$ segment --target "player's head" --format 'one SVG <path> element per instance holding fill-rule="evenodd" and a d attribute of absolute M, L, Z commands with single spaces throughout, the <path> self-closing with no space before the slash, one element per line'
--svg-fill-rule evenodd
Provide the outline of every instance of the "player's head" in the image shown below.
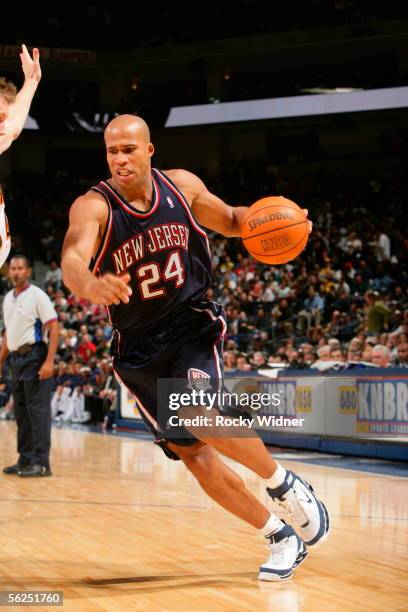
<path fill-rule="evenodd" d="M 9 114 L 9 104 L 14 102 L 17 91 L 15 86 L 4 78 L 0 78 L 0 136 L 2 136 L 6 133 L 5 127 L 5 123 Z"/>
<path fill-rule="evenodd" d="M 148 125 L 142 118 L 134 115 L 125 114 L 118 116 L 109 123 L 105 130 L 105 142 L 107 154 L 107 160 L 113 180 L 121 187 L 125 189 L 143 183 L 147 175 L 150 175 L 151 163 L 151 158 L 154 152 L 154 147 L 150 140 L 150 133 Z"/>
<path fill-rule="evenodd" d="M 31 276 L 31 265 L 29 260 L 26 256 L 22 255 L 14 255 L 9 262 L 9 268 L 8 270 L 10 279 L 14 287 L 20 288 L 24 286 L 27 282 Z"/>

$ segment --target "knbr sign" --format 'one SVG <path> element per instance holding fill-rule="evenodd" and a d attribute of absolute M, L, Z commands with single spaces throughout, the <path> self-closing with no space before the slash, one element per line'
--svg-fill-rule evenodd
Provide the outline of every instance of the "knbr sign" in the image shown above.
<path fill-rule="evenodd" d="M 385 379 L 381 381 L 372 380 L 368 381 L 357 380 L 357 396 L 358 400 L 357 425 L 357 431 L 364 433 L 399 435 L 408 435 L 408 385 L 406 381 L 390 380 Z"/>

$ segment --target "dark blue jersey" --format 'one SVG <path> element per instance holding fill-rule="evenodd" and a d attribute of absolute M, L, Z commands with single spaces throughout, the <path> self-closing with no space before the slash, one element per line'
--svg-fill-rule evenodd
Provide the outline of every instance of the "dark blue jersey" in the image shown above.
<path fill-rule="evenodd" d="M 96 274 L 129 272 L 131 279 L 130 283 L 133 293 L 128 304 L 113 305 L 108 308 L 112 323 L 119 331 L 139 330 L 143 331 L 164 325 L 185 306 L 202 298 L 210 284 L 211 276 L 211 258 L 207 235 L 194 219 L 189 206 L 183 195 L 164 173 L 156 169 L 152 169 L 153 194 L 151 208 L 146 212 L 137 211 L 106 180 L 91 188 L 104 196 L 109 208 L 108 222 L 99 250 L 90 267 Z"/>

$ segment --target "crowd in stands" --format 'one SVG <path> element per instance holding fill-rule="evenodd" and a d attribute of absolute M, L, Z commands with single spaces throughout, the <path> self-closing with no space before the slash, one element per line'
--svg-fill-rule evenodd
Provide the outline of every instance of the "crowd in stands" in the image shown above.
<path fill-rule="evenodd" d="M 317 176 L 299 179 L 286 179 L 266 164 L 243 162 L 238 166 L 229 166 L 221 176 L 206 179 L 212 190 L 232 203 L 247 205 L 260 197 L 271 193 L 282 194 L 307 207 L 314 225 L 307 249 L 295 261 L 279 266 L 270 266 L 258 263 L 248 255 L 240 240 L 211 235 L 214 278 L 206 297 L 220 301 L 228 315 L 228 329 L 225 341 L 225 372 L 242 372 L 267 368 L 317 368 L 321 370 L 344 367 L 408 367 L 408 275 L 407 262 L 408 240 L 404 218 L 407 205 L 403 170 L 369 174 L 355 172 L 339 176 Z M 59 315 L 60 334 L 53 406 L 54 417 L 71 420 L 108 420 L 114 405 L 115 390 L 109 353 L 109 342 L 112 331 L 105 310 L 70 294 L 63 286 L 59 260 L 62 238 L 66 228 L 68 206 L 76 190 L 83 191 L 83 185 L 69 183 L 69 178 L 61 176 L 46 186 L 30 181 L 29 206 L 26 211 L 21 200 L 18 209 L 28 216 L 26 222 L 18 227 L 28 227 L 32 238 L 30 256 L 41 257 L 49 266 L 45 279 L 45 287 Z M 28 238 L 14 233 L 14 252 L 21 252 L 21 244 L 29 244 Z M 0 387 L 0 404 L 7 402 L 7 389 Z M 66 207 L 54 196 L 65 193 Z M 16 189 L 15 198 L 22 198 L 22 192 Z M 46 205 L 47 216 L 40 214 Z M 7 285 L 3 276 L 3 292 Z"/>
<path fill-rule="evenodd" d="M 53 418 L 57 422 L 67 421 L 81 423 L 102 422 L 104 427 L 109 428 L 114 422 L 114 415 L 116 396 L 115 381 L 109 351 L 109 343 L 112 333 L 105 308 L 100 306 L 92 305 L 87 301 L 71 294 L 63 289 L 61 269 L 56 261 L 52 261 L 44 281 L 44 288 L 52 301 L 57 312 L 60 326 L 60 334 L 54 376 L 54 392 L 51 405 Z M 9 414 L 12 407 L 10 374 L 7 362 L 0 387 L 0 406 L 6 406 L 5 416 Z"/>
<path fill-rule="evenodd" d="M 248 369 L 261 366 L 281 364 L 295 368 L 341 366 L 346 363 L 408 366 L 408 319 L 407 268 L 408 242 L 404 219 L 407 202 L 404 173 L 395 169 L 379 174 L 355 171 L 346 175 L 304 177 L 299 180 L 286 180 L 275 173 L 275 169 L 258 163 L 228 169 L 223 179 L 224 188 L 229 189 L 230 201 L 247 202 L 268 194 L 273 184 L 275 194 L 283 194 L 308 208 L 314 225 L 307 249 L 299 258 L 283 266 L 265 266 L 248 257 L 241 242 L 215 236 L 213 240 L 215 283 L 211 293 L 218 298 L 226 309 L 229 321 L 229 335 L 227 341 L 227 369 Z"/>

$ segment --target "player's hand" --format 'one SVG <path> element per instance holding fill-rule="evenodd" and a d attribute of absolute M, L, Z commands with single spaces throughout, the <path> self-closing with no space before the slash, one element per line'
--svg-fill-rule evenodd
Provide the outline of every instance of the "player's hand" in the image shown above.
<path fill-rule="evenodd" d="M 129 284 L 131 278 L 129 274 L 116 275 L 108 273 L 95 280 L 89 288 L 87 292 L 87 296 L 90 301 L 95 304 L 111 305 L 113 304 L 118 305 L 122 302 L 128 304 L 132 291 L 128 284 Z"/>
<path fill-rule="evenodd" d="M 53 376 L 54 372 L 54 365 L 53 361 L 46 360 L 42 365 L 40 369 L 38 374 L 40 380 L 44 380 Z"/>
<path fill-rule="evenodd" d="M 20 57 L 22 65 L 22 68 L 26 81 L 31 81 L 37 84 L 40 80 L 42 75 L 41 70 L 39 59 L 39 52 L 38 48 L 33 48 L 33 56 L 31 57 L 25 44 L 22 44 L 22 52 L 20 53 Z"/>
<path fill-rule="evenodd" d="M 312 231 L 313 225 L 312 221 L 308 220 L 309 231 L 309 235 Z M 306 217 L 308 216 L 308 209 L 302 209 Z"/>

